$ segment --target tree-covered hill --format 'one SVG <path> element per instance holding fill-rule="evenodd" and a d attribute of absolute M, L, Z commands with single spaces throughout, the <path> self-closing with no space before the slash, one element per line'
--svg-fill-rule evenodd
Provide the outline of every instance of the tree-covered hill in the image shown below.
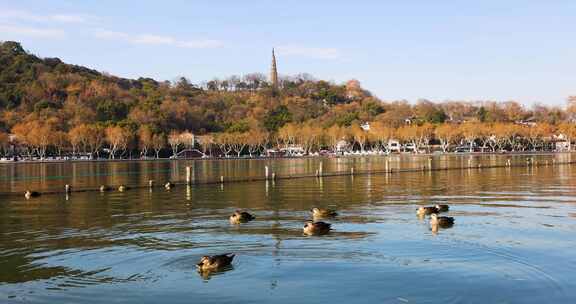
<path fill-rule="evenodd" d="M 8 41 L 0 44 L 0 94 L 1 128 L 7 131 L 20 122 L 37 119 L 54 121 L 61 130 L 66 131 L 79 124 L 96 123 L 107 125 L 148 125 L 159 132 L 163 130 L 188 130 L 199 133 L 259 127 L 274 131 L 288 121 L 302 121 L 321 118 L 326 123 L 350 124 L 354 120 L 369 119 L 383 111 L 381 105 L 355 83 L 349 88 L 323 81 L 317 81 L 306 75 L 282 79 L 282 90 L 273 93 L 264 75 L 256 73 L 241 77 L 233 76 L 224 80 L 207 81 L 202 88 L 182 78 L 175 82 L 160 82 L 147 78 L 132 80 L 111 76 L 83 67 L 64 63 L 57 58 L 40 58 L 25 51 L 19 43 Z M 330 108 L 353 111 L 349 114 L 331 113 Z"/>
<path fill-rule="evenodd" d="M 149 78 L 127 79 L 113 76 L 80 66 L 65 63 L 57 58 L 41 58 L 29 53 L 17 42 L 7 41 L 0 44 L 0 149 L 6 150 L 8 133 L 14 134 L 18 145 L 27 148 L 30 153 L 43 154 L 47 150 L 97 153 L 104 146 L 113 151 L 135 149 L 147 152 L 148 148 L 158 151 L 174 143 L 175 134 L 207 135 L 205 142 L 211 143 L 220 150 L 236 149 L 245 154 L 250 146 L 263 148 L 279 142 L 326 148 L 343 138 L 362 146 L 393 136 L 410 140 L 409 134 L 429 133 L 441 124 L 477 123 L 488 126 L 529 122 L 548 125 L 550 130 L 564 122 L 573 121 L 576 113 L 575 99 L 571 97 L 568 108 L 551 107 L 538 104 L 529 109 L 513 101 L 500 102 L 486 101 L 444 101 L 438 104 L 423 99 L 414 104 L 403 101 L 384 102 L 373 96 L 355 80 L 340 84 L 316 79 L 306 74 L 280 78 L 279 89 L 272 89 L 263 73 L 256 73 L 211 80 L 199 85 L 182 78 L 176 81 L 157 81 Z M 493 134 L 493 129 L 464 128 L 478 133 L 475 137 Z M 360 125 L 367 122 L 376 126 L 370 135 L 362 133 Z M 399 132 L 408 122 L 412 129 Z"/>

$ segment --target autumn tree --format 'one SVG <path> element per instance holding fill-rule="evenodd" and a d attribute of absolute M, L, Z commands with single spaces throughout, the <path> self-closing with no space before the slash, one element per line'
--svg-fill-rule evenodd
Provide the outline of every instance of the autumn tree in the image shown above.
<path fill-rule="evenodd" d="M 269 134 L 267 132 L 260 129 L 253 129 L 248 132 L 247 141 L 248 150 L 250 157 L 252 157 L 254 153 L 261 149 L 265 149 L 266 145 L 268 141 Z"/>
<path fill-rule="evenodd" d="M 480 131 L 480 125 L 479 123 L 471 122 L 467 122 L 462 124 L 459 126 L 459 131 L 463 138 L 468 144 L 470 149 L 469 152 L 473 152 L 475 142 L 481 134 Z"/>
<path fill-rule="evenodd" d="M 233 139 L 231 137 L 229 133 L 228 133 L 222 132 L 224 133 L 219 133 L 215 136 L 214 141 L 218 146 L 221 152 L 224 153 L 224 157 L 228 157 L 230 152 L 232 151 L 232 143 Z"/>
<path fill-rule="evenodd" d="M 434 132 L 437 139 L 440 141 L 442 149 L 444 153 L 448 152 L 449 148 L 452 144 L 457 144 L 460 139 L 462 135 L 459 128 L 452 124 L 443 124 L 435 128 Z"/>
<path fill-rule="evenodd" d="M 101 149 L 105 142 L 106 137 L 104 128 L 100 126 L 96 125 L 91 125 L 87 127 L 86 139 L 85 139 L 87 150 L 90 154 L 93 159 L 94 156 L 99 157 L 100 148 Z"/>
<path fill-rule="evenodd" d="M 185 149 L 193 149 L 195 146 L 195 136 L 192 132 L 188 131 L 187 131 L 179 134 L 179 140 L 182 145 L 184 145 Z"/>
<path fill-rule="evenodd" d="M 233 133 L 229 133 L 229 143 L 233 151 L 237 153 L 237 157 L 240 157 L 242 152 L 244 149 L 248 144 L 248 139 L 249 133 L 247 132 L 235 132 Z"/>
<path fill-rule="evenodd" d="M 201 148 L 204 155 L 208 155 L 211 156 L 212 154 L 212 147 L 214 144 L 214 135 L 210 134 L 206 134 L 206 135 L 199 136 L 199 143 Z"/>
<path fill-rule="evenodd" d="M 333 125 L 325 131 L 326 136 L 328 143 L 332 148 L 332 151 L 336 151 L 338 143 L 346 137 L 347 134 L 346 129 L 337 125 Z"/>
<path fill-rule="evenodd" d="M 84 148 L 84 153 L 85 151 L 85 146 L 86 148 L 85 141 L 86 143 L 85 133 L 86 125 L 78 125 L 68 131 L 68 138 L 72 148 L 72 155 L 76 155 L 77 154 L 80 147 Z"/>
<path fill-rule="evenodd" d="M 105 132 L 106 140 L 109 146 L 110 153 L 108 158 L 115 159 L 117 152 L 126 150 L 131 135 L 129 130 L 125 128 L 117 126 L 106 127 Z"/>
<path fill-rule="evenodd" d="M 166 146 L 166 136 L 162 133 L 152 134 L 152 148 L 153 148 L 155 152 L 155 156 L 158 160 L 160 151 Z"/>
<path fill-rule="evenodd" d="M 279 141 L 280 139 L 287 148 L 290 145 L 296 144 L 296 138 L 298 134 L 298 127 L 293 123 L 288 123 L 278 130 L 278 134 L 277 134 Z"/>
<path fill-rule="evenodd" d="M 103 128 L 99 126 L 95 125 L 89 125 L 83 124 L 75 127 L 71 129 L 68 133 L 68 138 L 69 142 L 72 146 L 73 154 L 76 154 L 81 149 L 83 153 L 89 153 L 93 158 L 95 154 L 97 157 L 105 139 L 105 136 Z"/>
<path fill-rule="evenodd" d="M 149 148 L 152 147 L 153 143 L 153 135 L 151 130 L 149 126 L 145 125 L 141 125 L 138 131 L 138 141 L 141 153 L 141 156 L 146 157 L 148 153 Z"/>
<path fill-rule="evenodd" d="M 55 149 L 58 156 L 62 156 L 62 151 L 67 148 L 69 147 L 69 142 L 70 144 L 69 138 L 67 133 L 62 131 L 55 131 L 52 135 L 52 143 Z"/>
<path fill-rule="evenodd" d="M 30 144 L 29 135 L 30 131 L 29 127 L 27 123 L 19 123 L 14 126 L 11 131 L 13 135 L 14 134 L 17 141 L 21 146 L 25 147 L 29 158 L 32 158 L 32 155 L 34 151 L 31 142 Z"/>
<path fill-rule="evenodd" d="M 543 147 L 546 140 L 551 138 L 555 131 L 555 129 L 551 124 L 542 123 L 528 128 L 526 134 L 526 138 L 532 147 L 532 151 L 536 151 L 538 147 Z"/>
<path fill-rule="evenodd" d="M 494 153 L 498 147 L 502 151 L 505 147 L 511 134 L 510 128 L 509 128 L 507 123 L 495 123 L 490 127 L 491 146 Z"/>
<path fill-rule="evenodd" d="M 434 131 L 433 125 L 429 124 L 424 124 L 420 126 L 413 124 L 399 128 L 398 132 L 400 139 L 406 142 L 410 142 L 414 148 L 414 153 L 419 153 L 423 149 L 428 149 L 429 143 Z"/>
<path fill-rule="evenodd" d="M 2 150 L 4 156 L 8 154 L 9 138 L 8 134 L 2 131 L 0 131 L 0 150 Z"/>
<path fill-rule="evenodd" d="M 181 140 L 180 133 L 174 130 L 170 132 L 170 133 L 167 140 L 172 150 L 172 156 L 175 157 L 177 156 L 178 151 L 179 147 L 182 143 Z"/>
<path fill-rule="evenodd" d="M 304 150 L 307 155 L 313 150 L 318 150 L 320 146 L 322 138 L 323 132 L 323 128 L 309 124 L 302 124 L 298 127 L 297 134 L 298 142 Z"/>
<path fill-rule="evenodd" d="M 368 141 L 369 137 L 369 133 L 358 125 L 357 126 L 356 124 L 351 126 L 349 131 L 355 143 L 359 145 L 361 153 L 362 152 L 364 152 L 364 148 Z"/>
<path fill-rule="evenodd" d="M 387 150 L 389 141 L 394 138 L 396 132 L 394 128 L 391 127 L 380 121 L 376 121 L 370 125 L 369 135 L 375 143 L 377 143 L 382 150 Z"/>
<path fill-rule="evenodd" d="M 572 145 L 571 144 L 574 140 L 576 137 L 576 124 L 572 123 L 563 123 L 559 125 L 558 129 L 560 133 L 566 137 L 566 139 L 570 144 L 570 150 Z"/>
<path fill-rule="evenodd" d="M 41 160 L 45 157 L 48 146 L 52 144 L 54 138 L 53 136 L 55 131 L 52 125 L 48 123 L 35 120 L 21 123 L 13 127 L 12 132 L 15 134 L 17 139 L 28 147 L 29 158 L 35 152 Z"/>

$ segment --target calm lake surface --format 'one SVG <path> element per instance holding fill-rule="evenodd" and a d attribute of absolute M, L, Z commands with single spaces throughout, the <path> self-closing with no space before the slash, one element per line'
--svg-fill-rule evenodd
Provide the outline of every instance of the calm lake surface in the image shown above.
<path fill-rule="evenodd" d="M 59 194 L 24 200 L 23 190 L 62 190 L 64 184 L 71 184 L 75 189 L 96 188 L 101 184 L 145 185 L 150 178 L 162 184 L 166 180 L 183 181 L 185 166 L 193 166 L 194 181 L 213 181 L 223 175 L 230 179 L 262 176 L 266 164 L 280 176 L 314 172 L 322 160 L 325 172 L 382 169 L 385 157 L 361 158 L 257 160 L 120 162 L 48 164 L 0 164 L 0 303 L 392 303 L 575 303 L 576 296 L 576 165 L 479 169 L 327 177 L 175 187 L 171 190 L 139 188 L 124 192 L 77 192 L 67 198 Z M 432 232 L 428 219 L 419 219 L 414 212 L 417 206 L 446 202 L 457 222 L 453 227 Z M 334 230 L 327 236 L 310 237 L 302 235 L 302 225 L 311 218 L 309 210 L 314 207 L 336 208 L 340 216 L 329 220 Z M 237 254 L 232 267 L 220 273 L 199 274 L 195 266 L 201 256 L 229 252 Z M 428 157 L 390 157 L 391 167 L 414 168 L 429 162 Z M 229 224 L 227 217 L 236 209 L 250 210 L 256 217 L 255 221 L 238 226 Z M 470 156 L 435 156 L 432 161 L 435 167 L 467 164 Z M 473 164 L 503 164 L 510 156 L 473 156 Z M 573 156 L 568 154 L 536 156 L 537 161 L 570 161 Z M 525 156 L 515 156 L 513 162 L 525 162 Z"/>

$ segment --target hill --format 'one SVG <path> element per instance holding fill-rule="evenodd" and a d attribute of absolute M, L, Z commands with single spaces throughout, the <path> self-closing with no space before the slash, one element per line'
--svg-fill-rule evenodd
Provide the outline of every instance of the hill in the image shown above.
<path fill-rule="evenodd" d="M 65 63 L 57 58 L 41 58 L 28 52 L 17 42 L 7 41 L 0 44 L 0 144 L 7 145 L 7 133 L 15 133 L 18 145 L 26 148 L 29 154 L 43 155 L 48 150 L 59 153 L 66 150 L 98 153 L 104 145 L 113 151 L 124 151 L 138 148 L 146 154 L 148 149 L 155 145 L 157 152 L 169 145 L 174 148 L 176 134 L 211 135 L 203 140 L 221 151 L 237 150 L 246 153 L 251 141 L 258 138 L 266 144 L 256 146 L 263 148 L 271 142 L 312 146 L 316 149 L 333 146 L 335 141 L 346 138 L 353 144 L 362 146 L 383 140 L 383 134 L 371 134 L 371 139 L 359 131 L 361 124 L 369 122 L 390 136 L 407 123 L 430 130 L 443 123 L 477 122 L 491 125 L 501 123 L 536 122 L 554 126 L 573 118 L 576 107 L 571 106 L 566 109 L 536 105 L 530 110 L 513 101 L 499 103 L 490 101 L 448 101 L 438 104 L 423 99 L 412 105 L 405 101 L 383 102 L 361 87 L 359 81 L 353 80 L 340 84 L 315 79 L 307 74 L 281 78 L 279 89 L 272 89 L 263 73 L 255 73 L 207 81 L 201 85 L 193 84 L 184 78 L 171 82 L 147 78 L 127 79 L 113 76 L 80 66 Z"/>

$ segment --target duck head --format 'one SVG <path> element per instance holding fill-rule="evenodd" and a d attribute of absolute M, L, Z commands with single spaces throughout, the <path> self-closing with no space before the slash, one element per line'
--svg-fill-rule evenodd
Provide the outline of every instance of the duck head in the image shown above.
<path fill-rule="evenodd" d="M 207 256 L 202 256 L 199 262 L 199 263 L 196 264 L 197 267 L 202 268 L 208 261 L 209 263 L 209 257 Z"/>

